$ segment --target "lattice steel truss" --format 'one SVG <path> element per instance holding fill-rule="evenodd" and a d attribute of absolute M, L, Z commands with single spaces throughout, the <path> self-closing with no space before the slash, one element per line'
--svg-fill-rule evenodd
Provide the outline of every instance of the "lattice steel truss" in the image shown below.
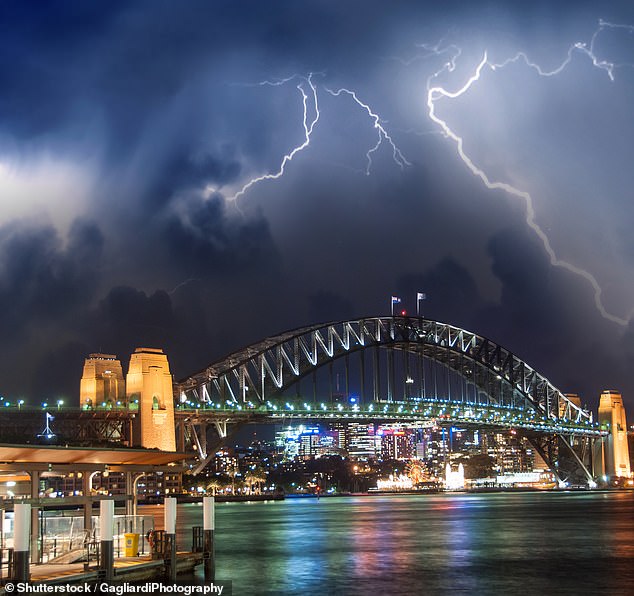
<path fill-rule="evenodd" d="M 331 368 L 330 404 L 321 403 L 323 416 L 351 417 L 380 420 L 382 416 L 402 416 L 405 421 L 439 414 L 429 406 L 424 372 L 429 365 L 451 372 L 460 381 L 459 396 L 451 395 L 452 382 L 448 374 L 443 388 L 434 387 L 432 401 L 445 401 L 454 409 L 457 403 L 512 410 L 515 414 L 511 423 L 506 416 L 490 415 L 485 420 L 474 417 L 473 425 L 485 424 L 492 428 L 508 428 L 510 424 L 530 435 L 531 441 L 560 480 L 581 476 L 591 483 L 588 444 L 603 433 L 593 422 L 591 413 L 575 404 L 542 375 L 507 349 L 484 337 L 454 326 L 418 317 L 395 316 L 366 318 L 304 327 L 272 337 L 238 351 L 179 382 L 175 388 L 175 395 L 181 411 L 190 409 L 198 412 L 196 419 L 212 421 L 222 416 L 225 421 L 238 423 L 256 415 L 316 419 L 319 415 L 313 407 L 318 400 L 315 388 L 312 406 L 303 399 L 291 404 L 284 395 L 290 387 L 324 367 Z M 357 352 L 360 357 L 360 404 L 371 405 L 362 412 L 357 405 L 350 412 L 332 401 L 332 363 L 341 359 L 345 361 L 343 396 L 349 393 L 349 357 Z M 394 370 L 394 358 L 400 354 L 401 361 L 400 377 L 404 382 L 400 396 Z M 409 404 L 409 409 L 388 409 L 387 404 Z M 461 424 L 469 421 L 462 410 Z M 370 353 L 370 363 L 366 363 L 365 356 Z M 190 422 L 192 433 L 197 423 Z M 372 404 L 382 405 L 374 410 Z"/>
<path fill-rule="evenodd" d="M 577 423 L 592 422 L 592 414 L 573 403 L 547 379 L 508 350 L 488 339 L 455 326 L 415 317 L 377 317 L 306 327 L 272 337 L 237 352 L 182 381 L 177 386 L 178 393 L 186 398 L 205 403 L 231 403 L 246 407 L 261 406 L 280 395 L 291 385 L 324 365 L 353 353 L 375 347 L 421 355 L 450 369 L 472 384 L 490 403 L 501 404 L 523 402 L 533 408 L 543 419 L 555 422 L 566 421 Z M 378 395 L 376 383 L 371 397 L 375 401 L 392 401 L 389 387 L 386 395 Z"/>
<path fill-rule="evenodd" d="M 11 443 L 31 443 L 52 441 L 58 444 L 81 445 L 131 444 L 131 432 L 132 418 L 129 412 L 121 410 L 112 411 L 104 410 L 82 410 L 74 408 L 51 409 L 50 429 L 53 434 L 49 441 L 42 434 L 46 421 L 47 411 L 26 407 L 19 409 L 2 409 L 3 422 L 0 426 L 0 442 Z"/>

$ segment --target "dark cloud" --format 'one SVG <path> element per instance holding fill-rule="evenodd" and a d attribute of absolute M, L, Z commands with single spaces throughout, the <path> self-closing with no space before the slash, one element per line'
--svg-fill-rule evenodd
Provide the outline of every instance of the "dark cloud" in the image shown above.
<path fill-rule="evenodd" d="M 121 286 L 112 289 L 100 303 L 95 314 L 102 325 L 104 337 L 109 343 L 120 334 L 122 330 L 127 330 L 126 336 L 136 337 L 142 342 L 147 342 L 152 345 L 158 345 L 164 343 L 174 328 L 174 317 L 170 298 L 165 291 L 158 291 L 149 296 L 143 292 L 130 287 Z"/>
<path fill-rule="evenodd" d="M 94 293 L 97 284 L 104 238 L 95 223 L 77 220 L 71 227 L 65 247 L 54 227 L 14 223 L 0 229 L 0 319 L 5 337 L 13 338 L 52 320 L 64 321 L 89 301 Z"/>
<path fill-rule="evenodd" d="M 262 218 L 253 218 L 245 219 L 227 216 L 225 202 L 217 195 L 203 201 L 195 196 L 189 199 L 181 213 L 172 216 L 167 220 L 164 230 L 170 256 L 187 276 L 211 276 L 215 274 L 228 275 L 252 271 L 260 268 L 275 269 L 277 255 L 267 222 Z"/>
<path fill-rule="evenodd" d="M 220 149 L 221 154 L 213 155 L 208 152 L 190 155 L 178 153 L 171 157 L 169 163 L 162 167 L 160 172 L 153 184 L 147 192 L 148 209 L 164 206 L 183 193 L 203 190 L 209 185 L 216 187 L 235 181 L 240 173 L 241 165 L 234 155 L 234 151 L 230 146 L 226 145 Z"/>
<path fill-rule="evenodd" d="M 599 16 L 594 3 L 553 3 L 425 2 L 280 2 L 273 11 L 266 3 L 195 0 L 182 7 L 169 3 L 83 3 L 66 0 L 34 11 L 24 3 L 4 2 L 0 7 L 0 166 L 31 165 L 49 156 L 87 172 L 79 214 L 62 201 L 48 208 L 74 222 L 67 232 L 5 216 L 0 229 L 0 327 L 12 346 L 0 349 L 1 391 L 49 395 L 78 386 L 81 353 L 102 350 L 116 353 L 124 360 L 140 344 L 164 347 L 179 377 L 234 349 L 285 329 L 319 321 L 387 313 L 390 293 L 400 294 L 411 313 L 417 291 L 426 292 L 425 315 L 471 329 L 504 344 L 563 386 L 590 394 L 611 380 L 625 391 L 634 391 L 626 363 L 634 352 L 634 340 L 598 314 L 587 282 L 550 264 L 538 239 L 526 228 L 523 202 L 489 190 L 456 158 L 455 147 L 426 116 L 426 82 L 451 56 L 425 57 L 406 65 L 397 58 L 414 58 L 422 43 L 460 43 L 463 52 L 455 70 L 433 80 L 457 90 L 487 48 L 498 57 L 523 49 L 553 67 L 564 56 L 570 43 L 589 39 L 600 17 L 625 20 L 632 9 L 618 2 L 603 4 Z M 530 189 L 536 194 L 537 218 L 565 258 L 594 270 L 619 311 L 626 305 L 633 257 L 626 224 L 628 214 L 632 78 L 624 68 L 614 84 L 581 55 L 566 77 L 541 81 L 518 66 L 493 81 L 491 73 L 461 101 L 439 103 L 438 109 L 467 139 L 465 147 L 492 175 Z M 282 178 L 254 185 L 237 204 L 225 200 L 252 177 L 277 171 L 284 155 L 303 142 L 301 77 L 279 86 L 256 84 L 315 71 L 321 117 L 307 149 L 295 155 Z M 335 98 L 325 92 L 324 85 L 353 87 L 379 118 L 412 165 L 400 170 L 386 141 L 372 153 L 371 175 L 366 175 L 367 152 L 378 142 L 375 121 L 348 96 Z M 623 57 L 628 39 L 601 37 L 601 51 Z M 18 179 L 32 174 L 16 166 Z"/>
<path fill-rule="evenodd" d="M 410 313 L 416 312 L 416 304 L 414 299 L 421 290 L 426 295 L 426 299 L 420 302 L 420 312 L 424 317 L 426 312 L 433 312 L 437 320 L 454 324 L 473 330 L 476 320 L 468 320 L 473 317 L 472 313 L 478 312 L 482 308 L 483 300 L 479 294 L 475 281 L 466 268 L 451 258 L 445 258 L 426 272 L 422 274 L 415 275 L 411 274 L 403 276 L 397 283 L 399 296 L 408 297 L 406 301 Z"/>
<path fill-rule="evenodd" d="M 87 355 L 95 351 L 91 345 L 76 341 L 70 341 L 62 345 L 56 345 L 51 349 L 43 353 L 38 359 L 33 369 L 29 384 L 22 387 L 19 395 L 28 397 L 30 402 L 39 404 L 43 402 L 54 403 L 58 400 L 63 400 L 65 405 L 70 406 L 76 405 L 80 386 L 80 382 L 84 361 Z"/>
<path fill-rule="evenodd" d="M 355 316 L 355 310 L 351 302 L 345 298 L 332 292 L 325 291 L 321 291 L 308 296 L 309 318 L 316 323 L 338 320 L 343 320 L 351 318 Z"/>
<path fill-rule="evenodd" d="M 530 365 L 535 367 L 563 391 L 579 393 L 587 404 L 594 404 L 602 390 L 617 387 L 626 392 L 631 383 L 625 372 L 634 352 L 632 334 L 628 332 L 620 343 L 614 344 L 614 335 L 596 327 L 597 316 L 589 296 L 591 292 L 586 285 L 564 270 L 551 267 L 547 257 L 537 242 L 522 227 L 514 227 L 495 234 L 488 244 L 492 270 L 499 284 L 500 300 L 485 300 L 481 295 L 473 278 L 467 269 L 452 259 L 443 259 L 424 273 L 404 275 L 398 282 L 399 295 L 410 297 L 410 311 L 414 311 L 416 291 L 425 291 L 428 299 L 421 303 L 425 316 L 460 326 L 489 338 L 511 350 Z"/>

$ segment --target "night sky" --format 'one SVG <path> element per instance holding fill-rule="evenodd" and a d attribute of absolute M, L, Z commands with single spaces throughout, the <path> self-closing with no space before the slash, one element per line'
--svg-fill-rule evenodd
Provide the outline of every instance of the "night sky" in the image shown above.
<path fill-rule="evenodd" d="M 424 315 L 485 335 L 516 353 L 566 392 L 576 392 L 594 409 L 601 389 L 622 390 L 632 418 L 634 414 L 634 324 L 628 321 L 634 305 L 634 27 L 632 2 L 364 2 L 68 1 L 37 3 L 8 0 L 0 5 L 0 392 L 7 398 L 77 400 L 84 356 L 97 351 L 117 354 L 125 365 L 136 346 L 163 347 L 176 379 L 189 375 L 233 350 L 286 329 L 329 320 L 389 314 L 391 294 L 403 297 L 403 306 L 414 312 L 416 292 L 425 292 Z M 487 188 L 485 181 L 511 185 L 518 193 Z M 530 193 L 533 217 L 522 192 Z M 242 191 L 250 180 L 269 175 Z"/>

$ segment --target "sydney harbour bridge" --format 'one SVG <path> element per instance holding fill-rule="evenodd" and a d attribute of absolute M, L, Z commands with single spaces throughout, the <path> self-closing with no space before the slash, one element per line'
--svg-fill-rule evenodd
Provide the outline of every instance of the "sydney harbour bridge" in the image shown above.
<path fill-rule="evenodd" d="M 203 461 L 211 455 L 199 438 L 206 423 L 212 425 L 220 437 L 225 437 L 231 426 L 245 422 L 329 421 L 344 420 L 450 425 L 519 432 L 527 438 L 557 476 L 591 483 L 592 443 L 606 434 L 574 397 L 567 397 L 543 376 L 508 350 L 484 337 L 454 326 L 418 317 L 397 316 L 367 318 L 309 326 L 271 337 L 236 352 L 176 384 L 177 414 L 181 446 L 193 438 Z"/>
<path fill-rule="evenodd" d="M 332 422 L 404 423 L 423 426 L 457 426 L 503 432 L 511 431 L 526 437 L 560 481 L 593 485 L 597 474 L 597 462 L 610 438 L 610 428 L 598 424 L 575 396 L 567 396 L 531 366 L 505 348 L 484 337 L 458 327 L 420 317 L 392 316 L 364 318 L 309 326 L 270 337 L 235 352 L 197 372 L 172 384 L 165 355 L 158 349 L 139 349 L 133 357 L 148 357 L 151 363 L 134 374 L 132 360 L 125 394 L 118 398 L 104 397 L 93 401 L 85 397 L 82 378 L 81 408 L 56 408 L 55 431 L 63 440 L 93 437 L 132 447 L 139 446 L 189 453 L 196 462 L 193 471 L 201 471 L 220 445 L 234 430 L 247 423 L 287 424 L 291 421 Z M 170 381 L 161 392 L 157 369 Z M 134 431 L 135 426 L 153 428 L 153 440 L 147 430 Z M 135 379 L 145 378 L 149 370 L 146 390 Z M 163 357 L 165 365 L 156 364 Z"/>

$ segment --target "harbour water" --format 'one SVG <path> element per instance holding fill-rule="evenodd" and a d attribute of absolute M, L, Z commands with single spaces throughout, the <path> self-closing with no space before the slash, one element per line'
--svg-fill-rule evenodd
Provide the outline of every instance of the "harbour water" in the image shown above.
<path fill-rule="evenodd" d="M 217 580 L 233 580 L 233 595 L 278 594 L 327 594 L 331 595 L 380 594 L 540 594 L 634 594 L 634 492 L 541 492 L 529 493 L 390 495 L 288 500 L 277 502 L 216 504 L 216 558 Z M 190 546 L 192 525 L 202 525 L 202 506 L 195 504 L 179 505 L 178 540 L 182 546 Z"/>

